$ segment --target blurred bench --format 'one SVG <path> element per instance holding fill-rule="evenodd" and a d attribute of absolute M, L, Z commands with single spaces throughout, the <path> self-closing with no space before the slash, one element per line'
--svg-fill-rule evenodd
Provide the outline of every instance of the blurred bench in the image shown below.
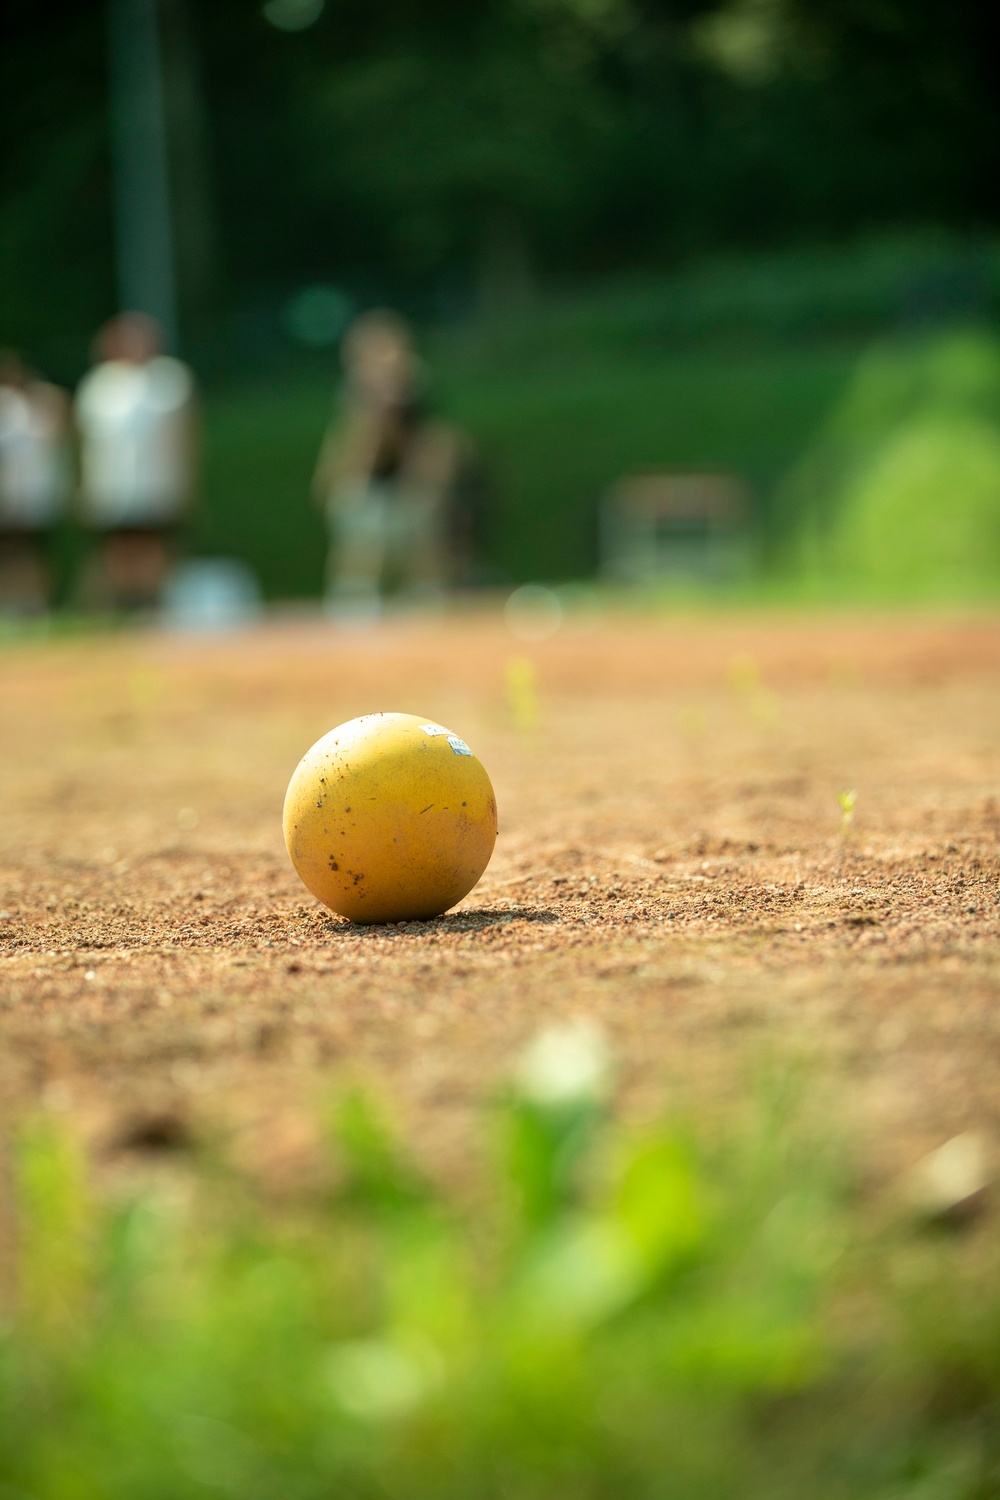
<path fill-rule="evenodd" d="M 750 491 L 746 483 L 737 475 L 722 471 L 684 471 L 660 470 L 623 476 L 605 497 L 601 512 L 601 563 L 603 576 L 618 583 L 637 584 L 683 579 L 723 582 L 748 570 L 752 552 Z"/>

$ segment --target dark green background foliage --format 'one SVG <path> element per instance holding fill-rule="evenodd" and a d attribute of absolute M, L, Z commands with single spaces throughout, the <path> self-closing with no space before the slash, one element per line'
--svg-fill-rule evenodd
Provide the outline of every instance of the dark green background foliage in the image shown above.
<path fill-rule="evenodd" d="M 787 582 L 798 530 L 812 525 L 813 512 L 839 500 L 787 478 L 824 439 L 823 428 L 870 361 L 869 347 L 882 336 L 903 368 L 923 347 L 949 346 L 950 335 L 900 315 L 900 304 L 933 307 L 972 286 L 989 306 L 997 299 L 1000 257 L 985 241 L 975 250 L 950 238 L 930 237 L 865 242 L 845 251 L 718 257 L 672 276 L 619 278 L 582 293 L 551 298 L 528 314 L 429 330 L 425 342 L 437 404 L 474 435 L 491 478 L 483 538 L 487 577 L 496 581 L 563 580 L 590 575 L 598 564 L 598 507 L 620 474 L 647 466 L 722 467 L 746 476 L 755 497 L 761 561 Z M 272 595 L 318 592 L 326 543 L 307 493 L 319 435 L 329 414 L 335 371 L 329 358 L 308 368 L 296 364 L 280 379 L 259 373 L 212 393 L 209 402 L 206 502 L 192 539 L 202 550 L 234 550 L 252 561 Z M 1000 431 L 1000 393 L 989 389 L 980 416 Z M 858 420 L 894 422 L 877 403 Z M 991 508 L 1000 521 L 1000 492 Z M 813 568 L 810 587 L 823 585 Z"/>
<path fill-rule="evenodd" d="M 197 550 L 245 556 L 270 597 L 314 595 L 321 587 L 325 539 L 307 485 L 337 377 L 333 334 L 322 352 L 305 348 L 288 313 L 311 286 L 346 311 L 389 301 L 418 320 L 439 407 L 472 432 L 491 478 L 479 563 L 482 580 L 568 579 L 594 572 L 601 496 L 622 472 L 649 465 L 729 466 L 750 481 L 764 563 L 790 562 L 798 529 L 809 527 L 802 487 L 789 482 L 851 383 L 871 341 L 944 324 L 991 324 L 999 308 L 996 239 L 1000 110 L 990 70 L 998 29 L 995 9 L 967 0 L 535 0 L 328 0 L 315 24 L 294 33 L 271 26 L 257 0 L 159 0 L 183 347 L 200 376 L 206 415 L 206 484 L 189 543 Z M 104 3 L 11 0 L 0 62 L 5 147 L 0 166 L 0 337 L 68 385 L 82 374 L 93 329 L 115 308 Z"/>
<path fill-rule="evenodd" d="M 663 266 L 705 251 L 815 239 L 900 224 L 945 223 L 964 230 L 996 221 L 998 106 L 989 67 L 996 49 L 996 12 L 971 0 L 886 0 L 878 6 L 838 0 L 600 0 L 376 0 L 331 0 L 314 26 L 295 34 L 277 31 L 250 0 L 162 0 L 186 339 L 219 359 L 255 349 L 282 298 L 313 276 L 340 278 L 362 297 L 401 297 L 434 309 L 467 305 L 477 290 L 502 294 L 511 278 Z M 103 5 L 94 0 L 11 0 L 0 59 L 4 139 L 0 212 L 0 327 L 5 338 L 57 359 L 65 374 L 77 373 L 87 335 L 114 308 Z"/>

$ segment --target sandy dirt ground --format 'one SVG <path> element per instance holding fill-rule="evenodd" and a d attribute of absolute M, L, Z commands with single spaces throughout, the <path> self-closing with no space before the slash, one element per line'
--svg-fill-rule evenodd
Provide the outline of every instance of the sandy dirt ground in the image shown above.
<path fill-rule="evenodd" d="M 348 1079 L 372 1081 L 432 1168 L 447 1173 L 469 1150 L 482 1100 L 497 1090 L 523 1042 L 545 1022 L 584 1014 L 602 1023 L 616 1052 L 625 1108 L 650 1109 L 667 1097 L 705 1108 L 746 1091 L 757 1069 L 808 1066 L 877 1180 L 954 1133 L 974 1126 L 1000 1139 L 1000 622 L 995 618 L 745 616 L 571 618 L 551 640 L 526 646 L 486 609 L 435 623 L 397 622 L 359 633 L 304 620 L 277 621 L 230 638 L 194 639 L 149 632 L 6 646 L 0 654 L 3 837 L 0 855 L 0 1084 L 8 1115 L 38 1105 L 70 1115 L 105 1158 L 208 1136 L 281 1189 L 315 1169 L 317 1106 Z M 279 815 L 287 779 L 305 748 L 339 721 L 379 708 L 417 712 L 457 730 L 487 765 L 498 796 L 501 834 L 490 870 L 460 908 L 435 922 L 363 929 L 332 917 L 300 886 L 283 849 Z M 526 688 L 512 706 L 506 679 L 511 657 L 529 658 L 537 675 L 537 725 Z M 837 794 L 851 789 L 858 801 L 846 838 Z"/>

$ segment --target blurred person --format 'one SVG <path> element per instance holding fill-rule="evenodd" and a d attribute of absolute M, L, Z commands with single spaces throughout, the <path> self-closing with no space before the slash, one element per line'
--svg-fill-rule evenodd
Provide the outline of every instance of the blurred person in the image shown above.
<path fill-rule="evenodd" d="M 13 614 L 43 614 L 51 602 L 52 584 L 48 553 L 52 530 L 65 512 L 70 489 L 69 424 L 70 403 L 66 393 L 29 371 L 14 351 L 1 351 L 0 356 L 0 610 Z"/>
<path fill-rule="evenodd" d="M 327 604 L 332 613 L 372 619 L 379 614 L 384 594 L 395 587 L 403 598 L 434 602 L 455 574 L 456 550 L 466 546 L 468 527 L 461 513 L 461 476 L 469 468 L 470 445 L 459 431 L 429 413 L 425 374 L 406 321 L 390 311 L 376 310 L 361 315 L 346 333 L 341 350 L 345 377 L 338 410 L 324 438 L 313 481 L 314 497 L 326 516 L 330 539 L 327 573 Z"/>
<path fill-rule="evenodd" d="M 127 610 L 151 609 L 159 603 L 180 525 L 192 506 L 195 479 L 194 382 L 187 365 L 162 353 L 159 328 L 147 315 L 129 312 L 114 317 L 99 332 L 94 344 L 95 363 L 78 388 L 75 405 L 81 464 L 80 506 L 82 519 L 97 541 L 85 588 L 88 603 Z"/>

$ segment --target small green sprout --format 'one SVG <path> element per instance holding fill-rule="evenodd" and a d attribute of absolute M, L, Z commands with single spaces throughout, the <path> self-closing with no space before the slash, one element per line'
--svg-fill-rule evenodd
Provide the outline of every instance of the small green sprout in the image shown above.
<path fill-rule="evenodd" d="M 763 685 L 759 665 L 751 655 L 742 653 L 731 658 L 727 668 L 727 679 L 732 690 L 743 699 L 754 722 L 763 728 L 769 728 L 778 721 L 779 705 L 776 695 Z"/>
<path fill-rule="evenodd" d="M 507 661 L 505 671 L 508 706 L 515 728 L 522 733 L 530 733 L 538 728 L 541 718 L 541 711 L 537 670 L 533 661 L 523 656 L 514 656 Z"/>
<path fill-rule="evenodd" d="M 704 736 L 708 729 L 708 717 L 704 709 L 697 705 L 684 705 L 678 713 L 678 724 L 683 735 L 693 740 L 699 739 Z"/>
<path fill-rule="evenodd" d="M 845 790 L 837 794 L 837 801 L 842 813 L 841 830 L 841 835 L 844 839 L 848 836 L 853 818 L 854 811 L 857 799 L 857 793 L 853 790 Z"/>
<path fill-rule="evenodd" d="M 761 677 L 759 665 L 754 657 L 747 653 L 739 653 L 730 659 L 727 669 L 727 678 L 731 688 L 738 693 L 749 694 L 759 689 L 761 682 Z"/>

